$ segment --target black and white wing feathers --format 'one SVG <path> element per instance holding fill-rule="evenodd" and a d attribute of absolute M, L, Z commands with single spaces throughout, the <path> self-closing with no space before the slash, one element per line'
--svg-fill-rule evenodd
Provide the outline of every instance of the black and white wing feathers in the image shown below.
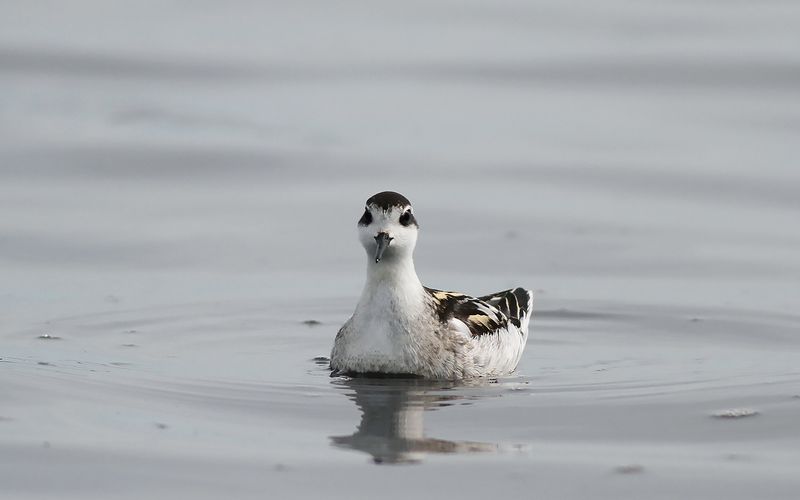
<path fill-rule="evenodd" d="M 448 292 L 425 287 L 430 296 L 437 314 L 442 323 L 453 325 L 455 323 L 461 329 L 466 329 L 473 338 L 494 334 L 502 330 L 508 330 L 509 323 L 518 328 L 526 320 L 531 308 L 532 296 L 529 291 L 519 288 L 504 291 L 477 298 L 456 292 Z"/>
<path fill-rule="evenodd" d="M 515 327 L 520 327 L 525 320 L 529 318 L 532 309 L 533 293 L 520 287 L 480 297 L 479 299 L 500 310 Z"/>

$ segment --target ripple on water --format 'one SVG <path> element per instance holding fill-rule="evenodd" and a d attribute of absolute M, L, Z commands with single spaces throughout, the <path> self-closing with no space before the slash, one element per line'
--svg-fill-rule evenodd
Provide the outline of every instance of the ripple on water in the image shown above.
<path fill-rule="evenodd" d="M 668 443 L 683 440 L 711 443 L 728 439 L 729 428 L 696 418 L 714 408 L 745 409 L 752 405 L 770 413 L 770 426 L 737 426 L 739 437 L 780 439 L 792 428 L 791 407 L 800 388 L 794 337 L 790 335 L 800 322 L 747 312 L 695 311 L 613 304 L 572 304 L 543 311 L 536 319 L 518 374 L 501 379 L 460 382 L 434 382 L 411 379 L 329 378 L 329 358 L 317 354 L 329 350 L 336 329 L 308 328 L 305 311 L 251 303 L 232 303 L 132 311 L 55 320 L 51 323 L 72 341 L 49 344 L 48 361 L 59 366 L 13 379 L 6 390 L 22 400 L 35 398 L 34 387 L 48 387 L 52 397 L 84 401 L 103 400 L 103 407 L 86 404 L 75 408 L 77 419 L 95 423 L 111 435 L 166 424 L 177 446 L 189 439 L 236 453 L 246 450 L 277 450 L 267 459 L 302 455 L 291 443 L 302 442 L 362 454 L 375 464 L 420 463 L 434 455 L 470 454 L 487 457 L 511 452 L 529 455 L 545 442 L 569 455 L 576 443 L 588 448 L 595 442 Z M 20 371 L 43 353 L 20 340 L 15 347 Z M 335 308 L 314 315 L 322 325 L 337 325 L 350 311 Z M 602 467 L 623 474 L 641 474 L 637 461 L 628 466 L 622 457 Z M 136 349 L 120 349 L 118 332 L 136 330 Z M 744 418 L 731 410 L 717 418 Z M 713 321 L 691 322 L 687 318 L 702 317 Z M 771 334 L 765 343 L 759 335 L 766 330 Z M 315 454 L 323 456 L 326 448 L 317 448 Z M 105 409 L 111 401 L 114 413 Z"/>

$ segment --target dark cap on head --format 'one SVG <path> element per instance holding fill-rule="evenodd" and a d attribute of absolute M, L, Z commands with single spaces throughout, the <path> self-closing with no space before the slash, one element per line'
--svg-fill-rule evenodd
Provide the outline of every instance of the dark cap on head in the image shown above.
<path fill-rule="evenodd" d="M 411 205 L 410 201 L 405 197 L 397 192 L 389 191 L 384 191 L 374 195 L 367 200 L 366 205 L 374 205 L 384 210 L 388 210 L 392 207 L 400 207 L 402 208 Z"/>

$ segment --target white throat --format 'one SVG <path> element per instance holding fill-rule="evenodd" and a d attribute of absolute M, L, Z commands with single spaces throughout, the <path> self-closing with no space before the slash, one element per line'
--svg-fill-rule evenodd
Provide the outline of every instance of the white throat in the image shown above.
<path fill-rule="evenodd" d="M 367 264 L 367 277 L 358 308 L 363 310 L 368 308 L 378 314 L 397 314 L 402 315 L 418 313 L 424 305 L 424 289 L 416 273 L 413 260 L 410 254 L 406 254 L 377 262 L 368 255 Z"/>

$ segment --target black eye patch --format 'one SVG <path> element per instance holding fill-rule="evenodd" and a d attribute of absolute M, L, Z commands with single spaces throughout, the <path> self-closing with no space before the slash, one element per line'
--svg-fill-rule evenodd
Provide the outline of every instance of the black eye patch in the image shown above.
<path fill-rule="evenodd" d="M 372 216 L 368 209 L 365 209 L 365 211 L 361 218 L 358 222 L 359 225 L 364 226 L 371 224 L 372 220 Z"/>
<path fill-rule="evenodd" d="M 410 209 L 401 215 L 399 219 L 400 224 L 404 226 L 408 226 L 412 224 L 418 226 L 417 222 Z"/>

